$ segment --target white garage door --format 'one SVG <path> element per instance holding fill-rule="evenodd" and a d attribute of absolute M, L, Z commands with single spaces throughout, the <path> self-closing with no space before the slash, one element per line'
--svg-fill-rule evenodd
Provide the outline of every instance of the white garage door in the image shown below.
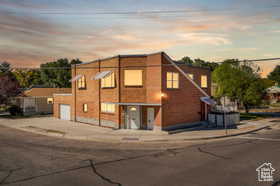
<path fill-rule="evenodd" d="M 60 106 L 60 119 L 65 120 L 70 120 L 71 119 L 70 114 L 71 113 L 70 110 L 70 105 L 62 104 Z"/>

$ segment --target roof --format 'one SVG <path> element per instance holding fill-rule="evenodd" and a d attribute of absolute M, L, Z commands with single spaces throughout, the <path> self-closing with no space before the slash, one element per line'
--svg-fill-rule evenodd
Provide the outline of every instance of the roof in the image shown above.
<path fill-rule="evenodd" d="M 53 95 L 54 94 L 63 93 L 61 94 L 66 93 L 71 93 L 71 88 L 32 88 L 28 90 L 26 90 L 23 92 L 23 96 L 33 97 L 38 96 L 47 96 L 52 97 Z"/>

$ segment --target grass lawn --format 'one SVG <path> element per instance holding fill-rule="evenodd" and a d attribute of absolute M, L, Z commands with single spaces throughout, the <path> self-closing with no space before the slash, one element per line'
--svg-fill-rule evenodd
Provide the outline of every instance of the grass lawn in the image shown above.
<path fill-rule="evenodd" d="M 241 122 L 243 120 L 258 120 L 263 119 L 269 116 L 260 115 L 251 113 L 240 113 L 240 118 Z"/>

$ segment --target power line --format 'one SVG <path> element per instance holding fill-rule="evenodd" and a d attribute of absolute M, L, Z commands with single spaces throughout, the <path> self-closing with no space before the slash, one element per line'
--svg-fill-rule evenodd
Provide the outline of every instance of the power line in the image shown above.
<path fill-rule="evenodd" d="M 184 9 L 164 10 L 145 10 L 125 11 L 121 11 L 123 10 L 115 11 L 91 11 L 75 12 L 59 10 L 53 9 L 54 10 L 44 11 L 30 11 L 26 12 L 22 11 L 21 13 L 30 13 L 45 14 L 64 15 L 134 15 L 153 14 L 169 14 L 188 13 L 208 12 L 216 12 L 231 11 L 242 10 L 238 8 L 231 8 L 215 9 L 211 9 L 207 8 L 209 9 Z M 280 5 L 271 5 L 273 6 L 261 7 L 254 7 L 254 9 L 262 9 L 279 8 L 280 6 Z M 7 11 L 4 13 L 13 14 L 17 14 L 21 12 L 19 12 L 11 11 Z"/>

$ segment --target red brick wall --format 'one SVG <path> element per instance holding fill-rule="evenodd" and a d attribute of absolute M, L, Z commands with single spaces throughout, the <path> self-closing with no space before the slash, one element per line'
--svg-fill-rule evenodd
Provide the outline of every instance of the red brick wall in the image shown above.
<path fill-rule="evenodd" d="M 53 99 L 54 97 L 53 112 L 53 116 L 57 118 L 60 118 L 60 104 L 69 104 L 71 108 L 71 120 L 75 119 L 73 118 L 74 114 L 73 105 L 73 96 L 71 95 L 64 95 L 54 94 L 54 95 Z"/>
<path fill-rule="evenodd" d="M 184 123 L 188 123 L 200 121 L 201 117 L 201 108 L 200 97 L 204 96 L 195 86 L 180 73 L 179 74 L 179 89 L 166 89 L 166 72 L 177 72 L 179 71 L 172 66 L 163 66 L 162 73 L 162 90 L 165 96 L 164 96 L 162 101 L 163 103 L 163 122 L 161 126 L 166 127 L 176 124 Z M 208 88 L 204 90 L 210 94 L 211 92 L 211 72 L 207 69 L 192 67 L 185 65 L 180 65 L 180 68 L 184 70 L 186 73 L 190 73 L 194 75 L 194 80 L 199 86 L 201 81 L 201 75 L 208 75 Z M 162 59 L 164 64 L 169 64 L 166 59 Z"/>

